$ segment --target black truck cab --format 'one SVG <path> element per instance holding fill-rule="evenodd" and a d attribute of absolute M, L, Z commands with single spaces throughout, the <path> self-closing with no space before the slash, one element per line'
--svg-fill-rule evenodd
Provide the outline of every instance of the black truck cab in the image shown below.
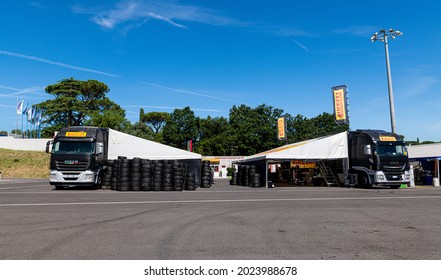
<path fill-rule="evenodd" d="M 63 128 L 55 136 L 54 140 L 47 143 L 46 152 L 51 152 L 50 167 L 50 178 L 49 182 L 57 188 L 61 188 L 73 186 L 92 186 L 99 187 L 100 185 L 102 174 L 107 159 L 108 139 L 108 129 L 102 128 L 82 126 L 73 126 L 69 127 Z M 49 148 L 52 143 L 52 149 Z"/>
<path fill-rule="evenodd" d="M 410 181 L 409 164 L 407 150 L 404 142 L 399 135 L 381 130 L 358 130 L 354 131 L 350 131 L 348 135 L 349 155 L 349 174 L 358 181 L 358 185 L 369 187 L 375 185 L 388 186 L 393 188 L 397 188 L 404 184 L 408 184 Z"/>

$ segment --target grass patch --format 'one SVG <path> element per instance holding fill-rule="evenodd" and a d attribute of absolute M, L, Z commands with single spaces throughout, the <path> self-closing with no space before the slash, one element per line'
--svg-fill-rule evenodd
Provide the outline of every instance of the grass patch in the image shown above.
<path fill-rule="evenodd" d="M 20 151 L 4 149 L 0 148 L 0 171 L 2 174 L 2 178 L 49 178 L 49 172 L 50 154 L 46 154 L 45 152 L 29 151 Z"/>

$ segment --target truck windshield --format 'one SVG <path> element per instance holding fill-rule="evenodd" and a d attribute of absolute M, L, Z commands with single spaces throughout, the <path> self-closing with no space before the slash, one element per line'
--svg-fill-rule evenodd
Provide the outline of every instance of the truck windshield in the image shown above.
<path fill-rule="evenodd" d="M 389 143 L 384 143 L 386 144 L 379 144 L 376 149 L 375 154 L 379 155 L 380 156 L 400 156 L 407 155 L 407 151 L 405 145 Z"/>
<path fill-rule="evenodd" d="M 89 154 L 93 153 L 94 149 L 94 145 L 93 143 L 85 142 L 55 142 L 53 146 L 52 152 L 56 154 Z"/>

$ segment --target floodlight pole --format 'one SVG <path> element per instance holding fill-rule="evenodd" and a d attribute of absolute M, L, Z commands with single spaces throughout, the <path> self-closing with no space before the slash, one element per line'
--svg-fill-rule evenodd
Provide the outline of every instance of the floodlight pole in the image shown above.
<path fill-rule="evenodd" d="M 391 127 L 392 133 L 396 133 L 396 124 L 395 115 L 394 100 L 392 83 L 392 79 L 390 67 L 390 63 L 388 45 L 388 37 L 395 39 L 395 36 L 400 36 L 404 33 L 396 30 L 391 29 L 387 30 L 381 30 L 375 33 L 371 38 L 372 42 L 379 40 L 384 42 L 385 50 L 386 63 L 387 77 L 388 85 L 389 99 L 390 111 Z"/>

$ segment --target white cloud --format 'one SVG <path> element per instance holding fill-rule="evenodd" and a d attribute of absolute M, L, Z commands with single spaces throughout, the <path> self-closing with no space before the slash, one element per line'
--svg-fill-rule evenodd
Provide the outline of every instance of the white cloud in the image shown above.
<path fill-rule="evenodd" d="M 3 55 L 9 56 L 16 57 L 28 60 L 40 62 L 65 68 L 86 72 L 88 72 L 102 75 L 114 77 L 120 77 L 120 76 L 96 70 L 71 65 L 59 62 L 53 61 L 38 57 L 21 54 L 3 50 L 0 50 L 0 54 Z"/>
<path fill-rule="evenodd" d="M 220 15 L 215 11 L 210 9 L 197 6 L 179 4 L 178 2 L 150 1 L 123 1 L 111 8 L 87 8 L 79 6 L 73 7 L 73 12 L 81 14 L 88 14 L 92 16 L 91 20 L 98 25 L 107 29 L 113 29 L 119 26 L 132 25 L 135 23 L 144 23 L 150 20 L 155 20 L 162 21 L 179 28 L 186 28 L 186 26 L 178 21 L 189 22 L 194 22 L 213 25 L 230 25 L 238 22 L 230 18 Z"/>
<path fill-rule="evenodd" d="M 305 50 L 306 52 L 310 52 L 310 50 L 304 45 L 293 39 L 290 40 L 293 42 L 301 48 Z"/>
<path fill-rule="evenodd" d="M 16 91 L 20 91 L 20 89 L 15 88 L 7 86 L 1 85 L 0 84 L 0 88 L 3 89 L 11 90 Z"/>
<path fill-rule="evenodd" d="M 18 89 L 0 85 L 0 88 L 2 88 L 15 91 L 16 92 L 5 94 L 0 94 L 0 96 L 5 97 L 14 97 L 14 98 L 19 95 L 28 94 L 39 94 L 45 89 L 42 87 L 37 87 L 39 86 L 25 88 L 23 89 Z"/>
<path fill-rule="evenodd" d="M 405 95 L 408 96 L 422 95 L 423 94 L 430 90 L 434 85 L 438 83 L 438 79 L 434 77 L 430 76 L 423 76 L 421 77 L 415 77 L 412 82 L 412 83 L 407 84 L 409 85 L 405 87 Z"/>
<path fill-rule="evenodd" d="M 415 67 L 405 70 L 406 74 L 406 78 L 401 84 L 401 91 L 404 96 L 415 96 L 422 95 L 430 91 L 433 87 L 435 85 L 439 82 L 438 78 L 430 75 L 429 73 L 432 73 L 432 67 L 427 65 L 419 65 Z"/>
<path fill-rule="evenodd" d="M 0 104 L 0 107 L 5 108 L 16 108 L 16 106 L 10 105 Z"/>
<path fill-rule="evenodd" d="M 241 102 L 234 100 L 228 99 L 210 95 L 205 94 L 192 91 L 185 90 L 179 89 L 174 88 L 161 85 L 153 83 L 146 82 L 142 81 L 138 81 L 141 83 L 146 85 L 164 89 L 176 92 L 188 94 L 198 96 L 214 99 L 218 100 L 231 102 L 240 104 Z"/>
<path fill-rule="evenodd" d="M 372 36 L 375 32 L 379 30 L 381 28 L 374 26 L 368 26 L 358 25 L 356 26 L 352 26 L 345 28 L 334 30 L 333 32 L 337 34 L 350 35 L 363 37 L 367 37 Z"/>

